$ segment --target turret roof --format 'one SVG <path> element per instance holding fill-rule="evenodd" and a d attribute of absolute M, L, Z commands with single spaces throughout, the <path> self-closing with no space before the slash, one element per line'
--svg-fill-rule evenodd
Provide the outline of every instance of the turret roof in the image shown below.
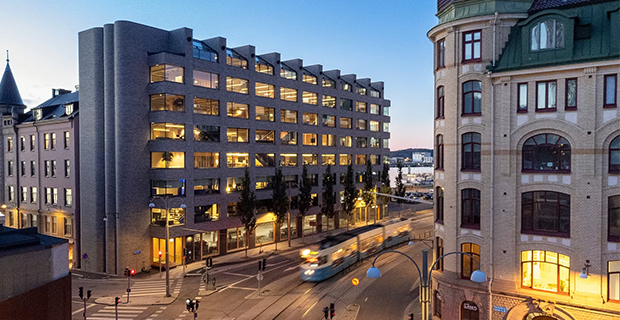
<path fill-rule="evenodd" d="M 25 106 L 23 102 L 14 78 L 10 67 L 8 57 L 7 62 L 5 70 L 1 81 L 0 82 L 0 105 Z"/>

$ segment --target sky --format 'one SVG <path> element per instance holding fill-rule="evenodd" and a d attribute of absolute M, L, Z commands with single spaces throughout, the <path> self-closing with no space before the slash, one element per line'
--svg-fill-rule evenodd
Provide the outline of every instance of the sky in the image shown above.
<path fill-rule="evenodd" d="M 10 50 L 10 64 L 24 103 L 29 107 L 34 107 L 50 98 L 52 88 L 74 89 L 78 82 L 78 32 L 119 20 L 128 20 L 168 30 L 186 27 L 193 29 L 194 38 L 205 39 L 220 36 L 227 38 L 228 47 L 255 45 L 257 54 L 280 52 L 283 61 L 298 58 L 303 60 L 305 65 L 322 64 L 323 70 L 340 69 L 342 74 L 355 74 L 359 77 L 385 82 L 385 98 L 391 101 L 390 150 L 419 147 L 433 148 L 433 46 L 426 36 L 427 31 L 437 23 L 435 1 L 427 0 L 237 0 L 170 1 L 116 0 L 80 1 L 0 0 L 0 51 Z"/>

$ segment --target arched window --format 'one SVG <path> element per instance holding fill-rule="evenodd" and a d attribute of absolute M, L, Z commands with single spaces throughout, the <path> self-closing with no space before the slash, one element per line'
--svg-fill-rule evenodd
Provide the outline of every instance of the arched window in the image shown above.
<path fill-rule="evenodd" d="M 550 251 L 535 250 L 521 251 L 521 287 L 568 294 L 569 291 L 570 257 L 565 255 Z"/>
<path fill-rule="evenodd" d="M 481 263 L 480 258 L 480 246 L 476 244 L 472 243 L 463 243 L 461 246 L 461 252 L 468 253 L 476 259 L 477 263 L 468 255 L 462 255 L 461 277 L 464 279 L 469 279 L 473 271 L 478 270 L 478 264 Z"/>
<path fill-rule="evenodd" d="M 481 81 L 466 81 L 463 85 L 462 115 L 481 115 L 481 100 L 482 96 L 481 91 Z"/>
<path fill-rule="evenodd" d="M 443 216 L 444 218 L 443 210 L 444 212 L 443 203 L 443 189 L 440 187 L 436 187 L 435 198 L 436 207 L 435 210 L 435 222 L 442 223 L 443 225 Z"/>
<path fill-rule="evenodd" d="M 570 195 L 551 191 L 535 191 L 533 192 L 526 192 L 522 194 L 522 233 L 548 235 L 566 237 L 570 237 Z"/>
<path fill-rule="evenodd" d="M 437 108 L 436 119 L 443 119 L 444 117 L 444 88 L 445 87 L 441 86 L 437 88 Z"/>
<path fill-rule="evenodd" d="M 473 132 L 469 132 L 462 135 L 462 170 L 467 170 L 480 171 L 481 163 L 481 134 Z"/>
<path fill-rule="evenodd" d="M 539 22 L 531 28 L 531 50 L 533 51 L 549 49 L 564 48 L 564 31 L 563 24 L 556 20 L 552 19 Z"/>
<path fill-rule="evenodd" d="M 609 151 L 609 173 L 620 173 L 620 136 L 619 136 L 612 140 L 610 144 Z"/>
<path fill-rule="evenodd" d="M 568 141 L 563 137 L 553 134 L 541 134 L 532 137 L 526 140 L 523 146 L 522 153 L 522 171 L 526 172 L 530 171 L 559 172 L 569 173 L 571 162 L 571 147 Z"/>
<path fill-rule="evenodd" d="M 463 189 L 461 192 L 461 227 L 465 228 L 480 229 L 480 191 L 476 189 Z"/>
<path fill-rule="evenodd" d="M 435 169 L 443 170 L 444 160 L 444 150 L 443 135 L 437 135 L 436 138 L 436 144 L 437 152 L 435 157 L 436 159 L 436 165 Z"/>
<path fill-rule="evenodd" d="M 471 301 L 464 301 L 461 306 L 461 320 L 479 320 L 479 309 L 475 303 Z"/>

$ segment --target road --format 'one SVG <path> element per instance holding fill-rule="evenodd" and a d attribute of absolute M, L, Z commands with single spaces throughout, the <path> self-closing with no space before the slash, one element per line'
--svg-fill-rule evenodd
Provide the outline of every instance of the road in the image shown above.
<path fill-rule="evenodd" d="M 267 266 L 263 274 L 260 297 L 257 292 L 258 284 L 256 277 L 258 266 L 256 261 L 215 268 L 210 271 L 210 276 L 215 278 L 218 291 L 208 296 L 198 296 L 202 278 L 198 273 L 171 282 L 171 290 L 180 293 L 175 302 L 169 305 L 143 306 L 119 305 L 119 319 L 129 320 L 194 319 L 185 309 L 185 300 L 200 298 L 199 319 L 269 319 L 290 320 L 305 319 L 318 320 L 323 318 L 322 308 L 332 303 L 336 304 L 336 319 L 402 319 L 406 308 L 417 296 L 417 287 L 412 291 L 412 286 L 417 277 L 414 266 L 402 256 L 395 254 L 383 254 L 376 263 L 383 273 L 380 279 L 367 279 L 364 274 L 372 262 L 366 261 L 342 273 L 320 283 L 302 282 L 299 277 L 299 261 L 298 250 L 277 252 L 267 259 Z M 87 319 L 94 320 L 114 319 L 114 307 L 90 303 L 98 296 L 122 296 L 128 284 L 125 279 L 82 279 L 74 277 L 73 319 L 82 319 L 83 304 L 77 296 L 77 287 L 84 286 L 85 290 L 93 290 L 93 297 L 87 303 Z M 165 291 L 164 279 L 132 279 L 132 295 L 156 294 L 162 296 Z M 429 230 L 432 226 L 432 213 L 416 214 L 415 230 Z M 416 261 L 421 261 L 421 249 L 427 246 L 423 243 L 417 243 L 412 246 L 402 246 L 396 249 L 413 256 Z M 359 286 L 353 286 L 350 281 L 354 276 L 360 280 Z"/>

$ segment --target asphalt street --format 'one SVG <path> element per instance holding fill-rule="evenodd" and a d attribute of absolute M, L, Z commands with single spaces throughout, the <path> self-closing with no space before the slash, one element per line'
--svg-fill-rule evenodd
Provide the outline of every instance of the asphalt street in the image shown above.
<path fill-rule="evenodd" d="M 299 277 L 299 249 L 287 251 L 284 243 L 282 249 L 268 257 L 266 270 L 262 273 L 261 290 L 258 294 L 258 261 L 253 261 L 213 268 L 209 276 L 216 279 L 217 292 L 209 295 L 199 296 L 202 279 L 200 272 L 191 272 L 184 278 L 171 281 L 171 291 L 177 291 L 179 295 L 175 302 L 168 305 L 142 306 L 124 305 L 127 285 L 126 279 L 91 279 L 73 278 L 73 319 L 83 319 L 83 303 L 77 295 L 77 288 L 82 285 L 85 291 L 92 290 L 93 296 L 87 303 L 86 315 L 89 320 L 101 320 L 116 319 L 114 306 L 94 304 L 94 297 L 111 296 L 123 297 L 119 306 L 119 319 L 133 320 L 194 319 L 185 309 L 185 299 L 201 299 L 197 319 L 307 319 L 316 320 L 323 319 L 322 308 L 334 302 L 336 306 L 336 319 L 403 319 L 408 305 L 413 301 L 417 301 L 417 287 L 411 288 L 418 276 L 414 266 L 402 256 L 391 253 L 382 255 L 376 263 L 383 273 L 380 279 L 367 279 L 364 274 L 372 262 L 366 261 L 320 283 L 302 282 Z M 163 295 L 165 291 L 165 281 L 159 277 L 144 279 L 137 277 L 132 280 L 132 294 L 154 294 Z M 417 243 L 412 246 L 405 245 L 396 249 L 412 256 L 416 262 L 421 261 L 421 249 L 427 246 L 423 243 Z M 428 230 L 432 228 L 432 212 L 416 215 L 415 230 Z M 350 280 L 355 277 L 360 280 L 359 286 L 353 286 Z M 417 210 L 429 206 L 424 204 L 411 206 Z"/>

